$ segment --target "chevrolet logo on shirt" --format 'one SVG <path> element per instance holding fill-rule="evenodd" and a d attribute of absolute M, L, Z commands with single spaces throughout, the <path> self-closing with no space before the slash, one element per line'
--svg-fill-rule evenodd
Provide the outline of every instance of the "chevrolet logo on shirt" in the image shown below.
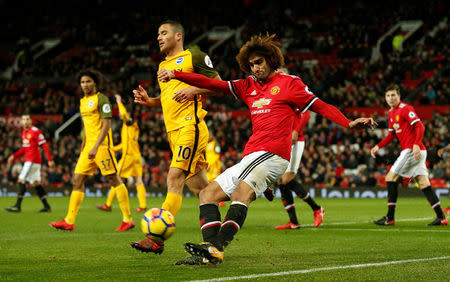
<path fill-rule="evenodd" d="M 252 107 L 261 108 L 265 106 L 265 105 L 269 105 L 272 99 L 268 99 L 262 98 L 258 100 L 254 102 L 253 101 Z"/>

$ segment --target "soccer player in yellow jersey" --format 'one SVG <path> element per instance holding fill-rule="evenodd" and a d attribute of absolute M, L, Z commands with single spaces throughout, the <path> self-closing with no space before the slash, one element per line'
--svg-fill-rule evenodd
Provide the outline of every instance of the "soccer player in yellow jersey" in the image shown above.
<path fill-rule="evenodd" d="M 58 222 L 51 222 L 50 225 L 58 229 L 69 230 L 73 230 L 76 217 L 84 197 L 84 184 L 87 178 L 95 173 L 99 167 L 102 175 L 106 178 L 117 195 L 123 218 L 122 225 L 114 231 L 126 231 L 134 227 L 135 223 L 132 219 L 129 205 L 128 192 L 126 187 L 117 173 L 117 162 L 112 151 L 112 145 L 111 122 L 112 114 L 111 105 L 107 96 L 100 93 L 97 89 L 101 87 L 101 74 L 96 71 L 90 70 L 84 70 L 77 76 L 82 90 L 85 96 L 80 100 L 80 110 L 83 122 L 84 130 L 82 147 L 82 151 L 77 162 L 72 181 L 73 185 L 73 190 L 70 197 L 68 212 L 65 218 Z"/>
<path fill-rule="evenodd" d="M 212 182 L 221 172 L 221 167 L 220 154 L 221 150 L 219 145 L 215 139 L 213 135 L 211 130 L 209 130 L 209 138 L 208 143 L 206 149 L 206 160 L 208 163 L 207 174 L 207 178 L 209 182 Z"/>
<path fill-rule="evenodd" d="M 207 174 L 207 178 L 209 182 L 213 182 L 216 177 L 220 175 L 221 171 L 221 167 L 220 152 L 221 150 L 219 145 L 214 137 L 213 133 L 210 128 L 209 131 L 209 138 L 205 153 L 206 159 L 208 163 Z M 219 201 L 219 206 L 221 207 L 225 206 L 225 202 L 221 201 L 220 203 Z"/>
<path fill-rule="evenodd" d="M 119 111 L 120 117 L 123 121 L 121 132 L 121 143 L 113 147 L 113 151 L 122 151 L 122 156 L 118 164 L 119 175 L 122 179 L 126 179 L 130 180 L 131 176 L 136 187 L 139 204 L 139 207 L 134 211 L 138 212 L 142 212 L 146 211 L 146 190 L 142 178 L 143 170 L 142 159 L 138 141 L 139 137 L 139 128 L 137 120 L 134 120 L 127 111 L 123 103 L 120 95 L 116 94 L 115 96 Z M 114 189 L 110 189 L 106 203 L 102 205 L 97 206 L 98 209 L 106 211 L 111 211 L 112 204 L 116 194 Z M 128 187 L 130 187 L 131 182 L 128 182 Z"/>
<path fill-rule="evenodd" d="M 150 98 L 142 86 L 133 91 L 135 95 L 135 102 L 151 107 L 162 107 L 165 125 L 173 157 L 167 177 L 167 195 L 162 207 L 176 216 L 182 204 L 182 193 L 185 183 L 196 197 L 201 190 L 209 184 L 206 175 L 207 162 L 205 160 L 204 155 L 208 140 L 208 130 L 204 118 L 207 112 L 202 109 L 201 94 L 211 91 L 192 87 L 175 79 L 165 83 L 158 81 L 161 91 L 161 96 L 154 98 Z M 166 55 L 165 59 L 160 63 L 159 68 L 182 70 L 188 72 L 200 73 L 211 78 L 220 79 L 220 77 L 214 68 L 210 59 L 206 54 L 198 50 L 184 50 L 183 44 L 184 34 L 184 28 L 180 23 L 173 21 L 166 21 L 159 26 L 157 38 L 161 52 Z M 147 238 L 139 242 L 131 242 L 132 247 L 144 252 L 162 253 L 165 242 L 159 243 Z M 175 92 L 180 92 L 196 94 L 196 100 L 183 103 L 176 102 L 172 98 Z"/>

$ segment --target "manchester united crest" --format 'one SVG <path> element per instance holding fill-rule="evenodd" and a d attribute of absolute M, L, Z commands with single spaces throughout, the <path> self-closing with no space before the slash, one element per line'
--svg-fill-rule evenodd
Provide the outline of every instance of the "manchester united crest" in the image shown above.
<path fill-rule="evenodd" d="M 270 90 L 272 95 L 277 95 L 280 91 L 280 87 L 276 86 L 275 86 L 270 89 L 272 90 Z"/>

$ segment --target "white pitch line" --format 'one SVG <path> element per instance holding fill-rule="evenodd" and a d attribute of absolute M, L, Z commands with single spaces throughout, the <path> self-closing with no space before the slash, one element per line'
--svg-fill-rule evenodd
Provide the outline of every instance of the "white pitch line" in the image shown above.
<path fill-rule="evenodd" d="M 322 223 L 322 226 L 331 225 L 338 225 L 353 224 L 372 223 L 372 221 L 361 221 L 359 222 L 339 222 L 325 223 L 327 222 Z M 401 219 L 396 219 L 397 222 L 403 222 L 418 221 L 422 221 L 434 219 L 431 217 L 427 217 L 425 218 L 419 218 Z M 312 224 L 301 224 L 301 226 L 307 227 L 312 226 L 314 225 Z"/>
<path fill-rule="evenodd" d="M 322 271 L 335 270 L 355 268 L 361 268 L 375 266 L 381 266 L 406 263 L 415 262 L 431 261 L 436 260 L 443 260 L 450 259 L 450 256 L 445 256 L 441 257 L 428 258 L 416 259 L 412 259 L 374 263 L 358 264 L 341 266 L 318 268 L 308 269 L 271 273 L 257 274 L 241 276 L 226 277 L 216 278 L 204 280 L 194 280 L 190 282 L 198 282 L 221 281 L 226 281 L 242 279 L 251 279 L 265 277 L 271 277 L 291 275 L 308 273 Z"/>
<path fill-rule="evenodd" d="M 422 233 L 426 232 L 437 233 L 450 233 L 450 230 L 439 230 L 423 229 L 415 230 L 399 229 L 395 229 L 387 227 L 388 228 L 378 229 L 366 229 L 360 228 L 362 229 L 354 228 L 343 228 L 331 229 L 334 231 L 366 231 L 385 232 L 390 232 L 394 231 L 403 232 L 418 232 Z"/>

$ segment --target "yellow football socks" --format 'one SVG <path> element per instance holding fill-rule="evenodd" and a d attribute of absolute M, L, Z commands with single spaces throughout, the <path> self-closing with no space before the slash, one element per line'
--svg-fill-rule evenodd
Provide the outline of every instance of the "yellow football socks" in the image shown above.
<path fill-rule="evenodd" d="M 116 193 L 120 208 L 122 212 L 123 216 L 123 221 L 126 222 L 130 222 L 132 221 L 129 202 L 128 191 L 125 185 L 123 183 L 118 186 L 114 187 L 112 187 L 112 190 L 116 190 L 113 192 Z"/>
<path fill-rule="evenodd" d="M 80 191 L 72 191 L 70 198 L 68 213 L 67 214 L 65 220 L 68 224 L 74 224 L 78 212 L 81 204 L 84 198 L 85 193 Z"/>
<path fill-rule="evenodd" d="M 144 185 L 143 184 L 136 186 L 138 200 L 139 202 L 139 207 L 142 208 L 146 209 L 146 190 Z"/>
<path fill-rule="evenodd" d="M 112 207 L 113 201 L 116 195 L 116 193 L 115 189 L 110 188 L 110 189 L 109 193 L 107 197 L 106 204 L 108 207 Z"/>
<path fill-rule="evenodd" d="M 168 211 L 172 213 L 173 216 L 177 216 L 176 215 L 181 207 L 182 203 L 182 195 L 180 194 L 168 192 L 165 200 L 163 204 L 162 205 L 162 209 L 168 210 Z"/>

